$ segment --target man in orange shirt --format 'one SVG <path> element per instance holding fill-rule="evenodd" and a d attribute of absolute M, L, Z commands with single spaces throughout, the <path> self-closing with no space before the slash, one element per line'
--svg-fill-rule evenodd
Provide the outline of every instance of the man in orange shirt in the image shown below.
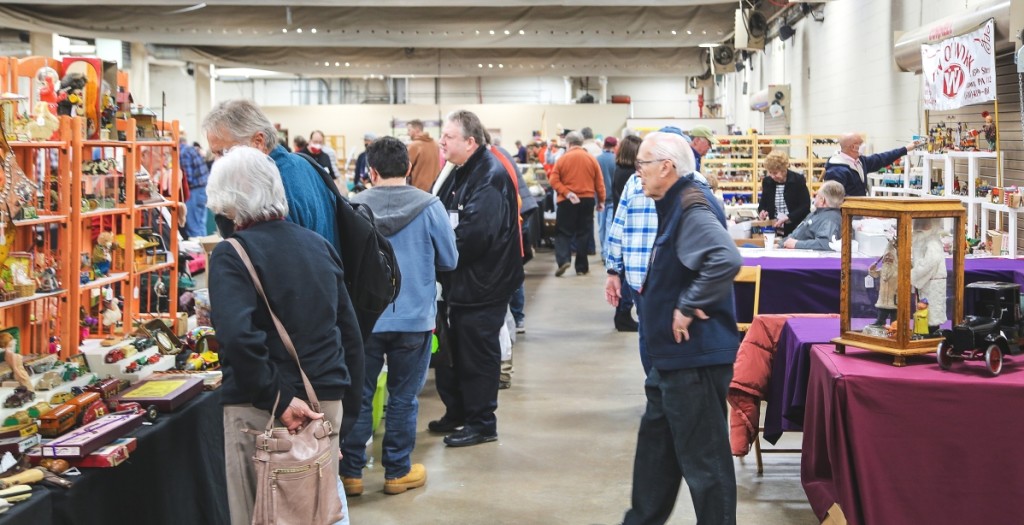
<path fill-rule="evenodd" d="M 557 161 L 549 177 L 550 183 L 555 192 L 557 205 L 556 216 L 556 233 L 555 244 L 557 268 L 556 276 L 562 276 L 570 265 L 571 259 L 570 243 L 574 237 L 577 250 L 575 268 L 578 275 L 586 275 L 589 271 L 586 246 L 594 231 L 594 210 L 603 210 L 606 193 L 602 172 L 596 159 L 582 148 L 583 135 L 574 131 L 566 135 L 567 151 Z"/>
<path fill-rule="evenodd" d="M 409 178 L 409 184 L 429 193 L 435 180 L 439 173 L 440 159 L 439 161 L 440 151 L 438 145 L 434 139 L 425 131 L 423 122 L 417 119 L 408 122 L 407 127 L 411 142 L 408 146 L 409 159 L 411 164 L 411 170 Z"/>

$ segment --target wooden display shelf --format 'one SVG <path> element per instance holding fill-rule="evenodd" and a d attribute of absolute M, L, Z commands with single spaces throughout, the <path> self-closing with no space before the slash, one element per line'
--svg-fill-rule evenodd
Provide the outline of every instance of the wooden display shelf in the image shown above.
<path fill-rule="evenodd" d="M 24 304 L 51 297 L 57 297 L 65 294 L 68 290 L 62 289 L 57 291 L 42 293 L 36 293 L 30 296 L 21 297 L 7 301 L 0 302 L 0 309 L 8 308 Z"/>
<path fill-rule="evenodd" d="M 140 204 L 135 205 L 135 210 L 152 209 L 171 206 L 177 206 L 176 202 L 167 200 L 163 201 L 150 203 Z"/>
<path fill-rule="evenodd" d="M 134 274 L 141 274 L 153 272 L 162 270 L 175 268 L 177 264 L 176 261 L 169 261 L 169 262 L 147 265 L 136 265 Z"/>
<path fill-rule="evenodd" d="M 62 223 L 67 221 L 68 217 L 67 215 L 42 215 L 37 218 L 33 219 L 14 220 L 13 222 L 16 227 L 23 226 L 28 226 L 52 223 Z"/>
<path fill-rule="evenodd" d="M 67 143 L 62 141 L 10 141 L 9 144 L 15 148 L 60 148 L 67 147 Z"/>
<path fill-rule="evenodd" d="M 134 142 L 130 141 L 96 140 L 84 140 L 82 143 L 84 147 L 91 148 L 97 147 L 104 148 L 126 148 L 130 149 L 134 147 Z"/>
<path fill-rule="evenodd" d="M 109 215 L 126 215 L 131 211 L 126 207 L 116 207 L 114 208 L 104 208 L 86 212 L 82 212 L 80 216 L 83 219 L 98 217 Z"/>
<path fill-rule="evenodd" d="M 109 276 L 94 280 L 80 286 L 79 290 L 84 291 L 103 287 L 110 284 L 124 281 L 129 276 L 129 272 L 116 272 L 108 275 Z"/>

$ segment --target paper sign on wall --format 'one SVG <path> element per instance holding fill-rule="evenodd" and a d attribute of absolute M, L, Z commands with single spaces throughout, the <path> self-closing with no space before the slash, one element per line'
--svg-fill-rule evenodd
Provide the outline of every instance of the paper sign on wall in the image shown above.
<path fill-rule="evenodd" d="M 996 100 L 996 78 L 994 48 L 994 21 L 990 19 L 976 31 L 959 36 L 950 38 L 936 44 L 921 46 L 923 72 L 924 108 L 932 110 L 951 110 L 965 106 Z"/>

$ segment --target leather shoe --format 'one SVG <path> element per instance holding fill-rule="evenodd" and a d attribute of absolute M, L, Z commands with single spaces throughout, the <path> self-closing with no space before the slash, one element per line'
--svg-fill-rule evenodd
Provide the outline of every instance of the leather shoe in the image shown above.
<path fill-rule="evenodd" d="M 568 268 L 569 268 L 571 263 L 567 262 L 559 265 L 558 268 L 555 273 L 555 276 L 559 277 L 563 275 Z"/>
<path fill-rule="evenodd" d="M 433 420 L 428 423 L 428 429 L 430 432 L 443 433 L 448 433 L 456 431 L 461 427 L 463 427 L 463 423 L 458 421 L 453 420 L 444 416 L 438 420 Z"/>
<path fill-rule="evenodd" d="M 484 434 L 469 427 L 463 427 L 462 429 L 444 438 L 445 444 L 450 447 L 461 447 L 496 441 L 498 437 L 496 433 L 490 434 Z"/>
<path fill-rule="evenodd" d="M 617 331 L 624 332 L 638 332 L 638 322 L 631 317 L 628 312 L 623 314 L 616 314 L 614 318 L 614 324 Z"/>

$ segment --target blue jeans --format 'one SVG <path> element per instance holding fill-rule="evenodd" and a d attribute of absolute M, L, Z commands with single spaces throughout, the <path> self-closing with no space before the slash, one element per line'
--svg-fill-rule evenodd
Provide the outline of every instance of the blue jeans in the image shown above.
<path fill-rule="evenodd" d="M 736 524 L 736 481 L 729 439 L 726 405 L 726 397 L 733 367 L 728 364 L 689 369 L 671 370 L 652 369 L 645 386 L 648 403 L 639 430 L 634 466 L 631 508 L 625 515 L 624 525 L 664 524 L 673 510 L 683 478 L 689 488 L 698 524 Z"/>
<path fill-rule="evenodd" d="M 643 320 L 643 309 L 642 305 L 643 301 L 642 297 L 639 292 L 627 284 L 623 285 L 623 296 L 628 289 L 633 298 L 637 313 L 637 317 L 639 322 L 638 332 L 639 344 L 639 353 L 642 365 L 646 375 L 650 374 L 652 366 L 650 358 L 647 352 Z"/>
<path fill-rule="evenodd" d="M 187 210 L 185 232 L 190 237 L 198 237 L 207 235 L 207 228 L 206 224 L 207 216 L 207 198 L 206 187 L 198 187 L 200 188 L 191 189 L 189 198 L 186 203 Z"/>
<path fill-rule="evenodd" d="M 401 478 L 409 473 L 411 466 L 411 454 L 415 445 L 418 404 L 418 395 L 425 383 L 430 360 L 431 331 L 423 332 L 388 332 L 374 333 L 364 342 L 365 362 L 365 375 L 363 400 L 358 420 L 341 445 L 343 455 L 340 465 L 340 474 L 345 477 L 362 478 L 362 470 L 366 464 L 366 444 L 372 434 L 372 402 L 378 378 L 383 366 L 386 354 L 388 366 L 387 386 L 389 396 L 382 451 L 382 463 L 385 467 L 385 479 Z"/>
<path fill-rule="evenodd" d="M 513 292 L 509 305 L 510 310 L 516 323 L 518 324 L 524 321 L 525 316 L 524 312 L 525 304 L 525 279 L 521 286 Z"/>

